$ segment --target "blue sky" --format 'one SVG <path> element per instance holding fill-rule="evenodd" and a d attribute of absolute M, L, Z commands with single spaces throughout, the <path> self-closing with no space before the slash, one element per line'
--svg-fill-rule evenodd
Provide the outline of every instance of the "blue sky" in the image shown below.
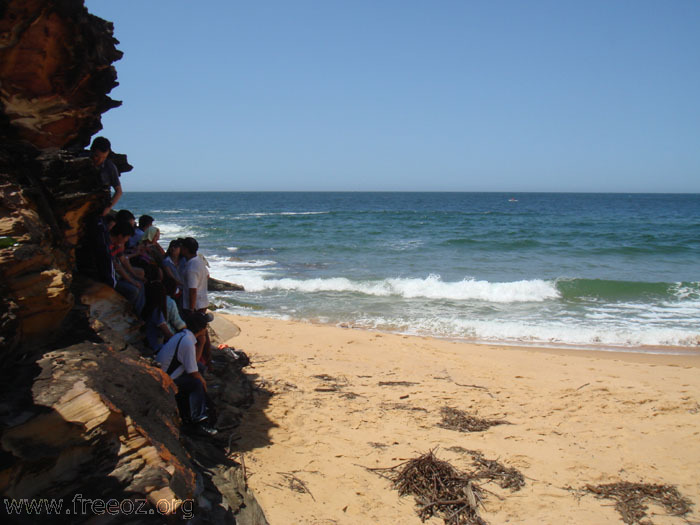
<path fill-rule="evenodd" d="M 121 178 L 125 191 L 206 190 L 311 190 L 700 192 L 700 2 L 693 0 L 479 1 L 347 0 L 283 1 L 87 0 L 88 11 L 113 22 L 124 58 L 116 64 L 120 85 L 110 95 L 124 104 L 103 115 L 103 131 L 117 152 L 126 153 L 135 169 Z"/>

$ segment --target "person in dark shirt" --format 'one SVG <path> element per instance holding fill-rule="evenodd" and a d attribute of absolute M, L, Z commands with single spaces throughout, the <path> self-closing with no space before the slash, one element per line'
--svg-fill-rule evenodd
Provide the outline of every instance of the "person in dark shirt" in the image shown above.
<path fill-rule="evenodd" d="M 100 171 L 100 182 L 104 189 L 114 188 L 115 193 L 111 198 L 109 206 L 104 209 L 102 214 L 105 215 L 110 212 L 122 196 L 122 190 L 119 177 L 119 171 L 113 162 L 108 159 L 111 149 L 111 144 L 109 140 L 104 137 L 98 137 L 94 139 L 90 149 L 90 155 L 93 163 Z"/>

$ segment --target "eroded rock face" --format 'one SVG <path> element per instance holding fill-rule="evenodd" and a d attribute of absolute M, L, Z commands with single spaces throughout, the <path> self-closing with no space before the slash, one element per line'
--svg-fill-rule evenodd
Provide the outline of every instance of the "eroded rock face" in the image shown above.
<path fill-rule="evenodd" d="M 81 0 L 10 0 L 0 3 L 0 100 L 5 118 L 5 127 L 0 122 L 0 139 L 7 140 L 21 139 L 42 149 L 51 147 L 86 146 L 94 133 L 101 129 L 101 113 L 121 104 L 106 96 L 117 84 L 117 75 L 112 63 L 121 58 L 122 53 L 116 49 L 117 40 L 113 36 L 113 25 L 88 13 Z"/>
<path fill-rule="evenodd" d="M 74 303 L 71 287 L 73 270 L 75 266 L 75 249 L 86 229 L 86 221 L 97 213 L 107 196 L 98 190 L 94 168 L 88 158 L 81 158 L 62 151 L 40 153 L 29 147 L 6 148 L 0 152 L 0 237 L 10 237 L 16 245 L 0 249 L 0 277 L 8 293 L 2 299 L 7 303 L 14 302 L 17 321 L 14 326 L 7 326 L 0 336 L 10 343 L 20 338 L 27 344 L 47 343 L 58 330 Z M 0 354 L 0 362 L 10 356 L 14 345 L 10 344 Z"/>
<path fill-rule="evenodd" d="M 81 0 L 0 0 L 0 498 L 60 498 L 71 504 L 73 497 L 145 501 L 158 512 L 144 516 L 97 516 L 87 513 L 62 517 L 65 522 L 161 523 L 187 517 L 193 523 L 234 523 L 247 513 L 240 523 L 265 523 L 264 517 L 225 447 L 231 440 L 223 434 L 213 441 L 190 440 L 181 434 L 172 381 L 149 359 L 142 357 L 142 327 L 126 300 L 111 288 L 76 274 L 76 250 L 85 244 L 86 233 L 107 202 L 108 192 L 99 188 L 96 168 L 80 151 L 100 127 L 101 113 L 119 104 L 106 96 L 117 83 L 112 62 L 120 58 L 111 24 L 88 14 Z M 251 403 L 252 389 L 235 358 L 212 380 L 229 430 L 237 424 L 241 408 Z M 124 155 L 113 158 L 122 173 L 131 169 Z M 23 523 L 36 523 L 36 515 L 14 516 Z M 0 501 L 0 516 L 8 508 Z"/>
<path fill-rule="evenodd" d="M 0 493 L 11 498 L 72 498 L 75 494 L 106 499 L 143 498 L 155 506 L 159 500 L 180 501 L 195 498 L 195 475 L 189 462 L 189 456 L 178 440 L 176 409 L 173 396 L 175 388 L 169 377 L 142 359 L 134 349 L 118 352 L 106 345 L 85 343 L 46 353 L 34 366 L 37 374 L 25 403 L 14 407 L 14 424 L 1 434 L 0 443 L 3 452 L 12 456 L 11 465 L 0 469 Z"/>
<path fill-rule="evenodd" d="M 140 346 L 144 345 L 143 323 L 134 313 L 128 301 L 114 289 L 102 283 L 79 277 L 74 289 L 79 295 L 79 302 L 88 307 L 88 323 L 90 327 L 101 340 L 108 341 L 113 348 L 120 350 L 125 348 L 129 345 Z"/>

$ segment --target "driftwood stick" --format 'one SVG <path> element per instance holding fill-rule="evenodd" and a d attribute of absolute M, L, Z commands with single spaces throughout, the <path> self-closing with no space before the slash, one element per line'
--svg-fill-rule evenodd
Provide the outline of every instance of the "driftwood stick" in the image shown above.
<path fill-rule="evenodd" d="M 229 437 L 228 442 L 227 452 L 227 456 L 231 454 L 232 452 L 232 443 L 235 433 L 236 432 L 232 432 Z"/>
<path fill-rule="evenodd" d="M 474 384 L 461 384 L 453 381 L 455 385 L 462 387 L 464 387 L 480 389 L 488 391 L 488 388 L 486 387 Z"/>
<path fill-rule="evenodd" d="M 244 485 L 246 489 L 248 488 L 247 481 L 247 474 L 244 456 L 243 452 L 240 453 L 241 464 L 243 476 Z"/>
<path fill-rule="evenodd" d="M 466 509 L 464 508 L 469 509 L 469 505 L 465 503 L 465 504 L 460 507 L 458 507 L 455 511 L 445 518 L 445 523 L 449 523 L 450 520 L 459 513 L 465 510 Z M 476 508 L 473 508 L 474 512 L 476 513 Z"/>
<path fill-rule="evenodd" d="M 466 505 L 469 503 L 466 498 L 462 498 L 457 500 L 438 500 L 426 503 L 421 505 L 425 508 L 438 505 L 460 505 L 458 504 Z"/>

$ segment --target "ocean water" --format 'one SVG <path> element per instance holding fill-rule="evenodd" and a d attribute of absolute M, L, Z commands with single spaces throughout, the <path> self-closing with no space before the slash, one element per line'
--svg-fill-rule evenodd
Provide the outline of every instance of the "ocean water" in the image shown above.
<path fill-rule="evenodd" d="M 244 285 L 246 292 L 212 294 L 213 302 L 227 312 L 319 322 L 471 341 L 659 352 L 700 351 L 700 194 L 322 193 L 293 192 L 227 193 L 126 193 L 119 204 L 138 215 L 151 214 L 162 233 L 161 245 L 178 236 L 193 236 L 198 240 L 214 277 Z"/>

